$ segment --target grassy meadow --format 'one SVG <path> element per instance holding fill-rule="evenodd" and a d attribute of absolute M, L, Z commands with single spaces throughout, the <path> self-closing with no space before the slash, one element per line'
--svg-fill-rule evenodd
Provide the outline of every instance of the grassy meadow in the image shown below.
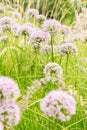
<path fill-rule="evenodd" d="M 55 82 L 50 81 L 45 84 L 44 84 L 39 88 L 37 81 L 39 81 L 43 78 L 45 78 L 45 76 L 43 72 L 46 65 L 52 61 L 52 53 L 41 54 L 39 50 L 41 48 L 35 49 L 34 49 L 32 44 L 27 44 L 23 43 L 24 36 L 22 35 L 19 37 L 15 37 L 12 32 L 11 32 L 7 30 L 0 35 L 0 38 L 5 35 L 8 37 L 8 41 L 0 41 L 0 76 L 5 76 L 10 77 L 15 80 L 18 84 L 21 94 L 19 98 L 18 97 L 17 102 L 21 110 L 21 118 L 19 124 L 16 126 L 5 126 L 4 130 L 87 130 L 87 41 L 74 40 L 74 45 L 77 47 L 78 51 L 78 55 L 74 56 L 73 53 L 69 54 L 68 61 L 67 59 L 67 55 L 63 56 L 60 56 L 59 51 L 59 50 L 55 53 L 53 54 L 54 56 L 54 61 L 62 67 L 65 86 L 62 86 Z M 76 103 L 76 114 L 71 117 L 71 119 L 65 122 L 61 122 L 61 121 L 45 115 L 41 110 L 40 107 L 40 103 L 43 98 L 52 90 L 61 90 L 61 89 L 72 95 L 75 99 Z M 31 4 L 34 2 L 28 3 L 25 10 L 33 7 L 39 10 L 40 12 L 48 17 L 47 19 L 49 19 L 49 17 L 54 18 L 61 21 L 59 22 L 62 24 L 66 24 L 70 26 L 68 27 L 72 27 L 73 23 L 74 20 L 75 23 L 75 13 L 74 11 L 78 8 L 74 7 L 74 3 L 72 6 L 68 7 L 68 5 L 64 4 L 63 5 L 64 1 L 60 1 L 60 3 L 56 5 L 56 1 L 51 3 L 52 2 L 45 1 L 49 3 L 49 8 L 41 8 L 42 4 L 40 0 L 35 4 Z M 32 20 L 30 20 L 24 17 L 25 13 L 22 9 L 22 16 L 21 20 L 15 19 L 16 23 L 22 24 L 22 25 L 29 22 L 33 24 L 33 28 L 35 27 L 41 29 L 41 26 L 39 26 L 39 23 Z M 8 9 L 7 12 L 5 9 L 4 11 L 0 13 L 0 19 L 5 16 L 10 17 L 11 19 L 11 15 L 14 10 L 19 11 L 21 15 L 21 11 L 17 8 L 18 10 L 15 9 L 13 4 L 13 11 Z M 28 99 L 26 96 L 26 94 L 29 88 L 33 91 L 33 85 L 32 85 L 34 81 L 36 81 L 34 85 L 38 86 L 34 92 L 32 98 Z M 61 41 L 63 37 L 54 35 L 54 38 L 53 45 L 57 46 L 58 49 L 61 44 L 60 40 Z M 47 11 L 49 11 L 51 7 L 50 4 L 53 6 L 51 14 L 50 16 Z M 27 3 L 20 2 L 20 6 L 22 6 Z M 58 15 L 57 16 L 58 10 L 61 10 Z M 66 13 L 62 10 L 66 10 Z M 70 14 L 70 9 L 71 11 L 72 14 Z M 5 7 L 6 9 L 6 5 L 4 5 Z M 50 46 L 51 42 L 49 42 Z M 8 1 L 7 4 L 9 3 Z M 73 17 L 73 21 L 72 20 Z"/>

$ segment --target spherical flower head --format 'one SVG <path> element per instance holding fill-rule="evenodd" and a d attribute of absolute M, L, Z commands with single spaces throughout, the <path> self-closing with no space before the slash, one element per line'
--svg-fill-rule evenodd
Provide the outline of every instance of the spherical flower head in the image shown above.
<path fill-rule="evenodd" d="M 32 9 L 30 9 L 26 11 L 26 16 L 30 19 L 38 17 L 36 16 L 39 15 L 39 14 L 38 10 L 34 9 L 30 8 Z"/>
<path fill-rule="evenodd" d="M 1 37 L 0 41 L 3 42 L 7 42 L 9 40 L 8 36 L 5 35 Z"/>
<path fill-rule="evenodd" d="M 60 33 L 61 29 L 61 25 L 57 20 L 53 19 L 49 19 L 45 21 L 43 25 L 43 30 L 50 33 L 52 35 L 58 35 Z"/>
<path fill-rule="evenodd" d="M 26 25 L 23 25 L 21 29 L 21 33 L 22 35 L 26 35 L 30 36 L 32 32 L 32 27 L 29 26 L 25 24 Z"/>
<path fill-rule="evenodd" d="M 45 97 L 41 102 L 40 106 L 41 110 L 45 113 L 44 114 L 54 118 L 55 119 L 57 119 L 63 122 L 64 122 L 70 119 L 72 115 L 74 115 L 76 112 L 76 103 L 74 98 L 72 98 L 74 97 L 70 95 L 64 91 L 60 90 L 54 90 L 52 91 L 45 96 Z"/>
<path fill-rule="evenodd" d="M 60 65 L 54 62 L 50 62 L 52 63 L 49 63 L 45 66 L 44 71 L 45 76 L 47 77 L 51 77 L 53 81 L 55 78 L 55 80 L 59 78 L 60 80 L 62 77 L 62 69 Z"/>
<path fill-rule="evenodd" d="M 20 119 L 21 116 L 19 115 L 21 115 L 20 110 L 17 104 L 13 101 L 9 100 L 4 100 L 6 101 L 0 102 L 0 120 L 5 124 L 9 126 L 15 126 L 19 123 Z"/>
<path fill-rule="evenodd" d="M 12 18 L 16 18 L 20 20 L 21 20 L 21 16 L 22 17 L 20 13 L 16 11 L 12 13 Z"/>
<path fill-rule="evenodd" d="M 21 29 L 22 31 L 21 27 L 22 28 L 20 24 L 16 23 L 11 27 L 11 31 L 15 37 L 17 37 L 21 36 Z"/>
<path fill-rule="evenodd" d="M 46 16 L 42 15 L 37 15 L 36 20 L 38 22 L 41 24 L 44 24 L 42 23 L 46 20 Z"/>
<path fill-rule="evenodd" d="M 78 51 L 78 50 L 74 44 L 70 43 L 65 43 L 61 45 L 60 44 L 59 51 L 61 56 L 63 56 L 67 54 L 71 54 L 70 53 L 74 55 L 77 55 Z"/>
<path fill-rule="evenodd" d="M 40 48 L 40 53 L 43 54 L 48 54 L 52 53 L 52 50 L 50 45 L 41 45 Z M 54 45 L 53 48 L 54 53 L 56 53 L 58 51 L 57 46 Z"/>
<path fill-rule="evenodd" d="M 11 25 L 15 22 L 9 17 L 4 16 L 4 18 L 3 16 L 0 20 L 0 25 L 8 24 Z"/>
<path fill-rule="evenodd" d="M 45 32 L 41 31 L 43 30 L 36 29 L 38 30 L 35 29 L 32 33 L 30 37 L 30 42 L 31 42 L 33 46 L 37 48 L 38 47 L 42 44 L 48 44 L 50 42 L 50 38 L 51 39 L 49 34 Z"/>
<path fill-rule="evenodd" d="M 20 95 L 20 91 L 16 82 L 12 79 L 7 77 L 1 76 L 0 79 L 0 96 L 1 98 L 0 99 L 8 99 L 11 98 L 9 99 L 16 100 Z"/>
<path fill-rule="evenodd" d="M 72 33 L 72 32 L 71 28 L 65 25 L 62 25 L 62 26 L 61 30 L 64 36 L 68 36 L 67 35 Z"/>
<path fill-rule="evenodd" d="M 0 130 L 4 130 L 4 126 L 2 122 L 0 120 Z"/>
<path fill-rule="evenodd" d="M 3 32 L 8 31 L 10 32 L 11 30 L 11 25 L 7 24 L 4 24 L 3 26 L 2 24 L 2 28 Z"/>

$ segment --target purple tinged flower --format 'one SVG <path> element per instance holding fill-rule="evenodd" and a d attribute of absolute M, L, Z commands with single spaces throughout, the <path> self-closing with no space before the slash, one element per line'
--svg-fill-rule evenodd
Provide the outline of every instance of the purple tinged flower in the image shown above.
<path fill-rule="evenodd" d="M 10 32 L 11 30 L 11 25 L 7 24 L 4 24 L 3 26 L 2 24 L 2 28 L 3 32 L 8 31 Z"/>
<path fill-rule="evenodd" d="M 53 81 L 53 79 L 59 79 L 57 78 L 61 79 L 62 77 L 62 69 L 60 65 L 54 62 L 51 62 L 47 64 L 44 69 L 44 73 L 46 77 L 51 77 Z"/>
<path fill-rule="evenodd" d="M 44 97 L 44 98 L 41 102 L 40 107 L 42 111 L 43 111 L 45 115 L 52 117 L 55 119 L 57 119 L 63 122 L 67 121 L 68 120 L 72 118 L 70 117 L 76 113 L 76 103 L 74 97 L 67 93 L 67 92 L 60 90 L 54 90 L 50 92 Z"/>
<path fill-rule="evenodd" d="M 26 24 L 24 25 L 22 25 L 21 30 L 21 34 L 25 35 L 29 35 L 30 36 L 32 32 L 33 28 L 32 30 L 32 27 Z"/>
<path fill-rule="evenodd" d="M 42 15 L 37 15 L 36 20 L 38 22 L 41 24 L 44 24 L 42 23 L 46 20 L 46 16 Z"/>
<path fill-rule="evenodd" d="M 11 28 L 11 32 L 12 32 L 14 36 L 18 37 L 21 36 L 21 25 L 17 23 L 15 23 Z"/>
<path fill-rule="evenodd" d="M 12 79 L 7 77 L 1 76 L 0 79 L 0 98 L 1 96 L 0 100 L 5 99 L 9 99 L 16 100 L 20 95 L 20 91 L 16 82 Z"/>
<path fill-rule="evenodd" d="M 22 17 L 20 13 L 16 11 L 12 13 L 12 18 L 16 18 L 20 20 Z"/>
<path fill-rule="evenodd" d="M 6 125 L 11 126 L 15 126 L 19 123 L 21 115 L 21 114 L 20 110 L 18 106 L 14 101 L 10 100 L 2 100 L 4 101 L 0 102 L 0 120 Z"/>
<path fill-rule="evenodd" d="M 1 26 L 7 24 L 11 25 L 15 22 L 9 17 L 5 16 L 1 18 L 0 19 L 0 24 Z"/>
<path fill-rule="evenodd" d="M 38 10 L 34 9 L 30 8 L 32 9 L 27 10 L 25 15 L 30 19 L 35 18 L 38 16 L 36 15 L 40 15 L 39 14 Z"/>
<path fill-rule="evenodd" d="M 73 55 L 77 55 L 78 51 L 78 50 L 74 44 L 70 43 L 65 43 L 61 45 L 60 44 L 59 51 L 60 55 L 63 56 L 67 54 L 68 54 L 72 53 Z"/>
<path fill-rule="evenodd" d="M 53 51 L 52 50 L 50 45 L 41 45 L 40 48 L 40 53 L 43 54 L 49 54 Z M 58 50 L 57 46 L 54 45 L 53 48 L 54 53 L 58 52 Z"/>
<path fill-rule="evenodd" d="M 46 32 L 48 32 L 52 35 L 58 35 L 59 34 L 61 30 L 61 26 L 60 22 L 56 21 L 58 20 L 53 19 L 49 19 L 45 21 L 43 25 L 43 30 Z"/>
<path fill-rule="evenodd" d="M 50 42 L 50 35 L 48 33 L 44 32 L 43 31 L 38 29 L 34 29 L 32 33 L 31 32 L 30 41 L 35 48 L 39 47 L 41 44 L 46 44 Z"/>

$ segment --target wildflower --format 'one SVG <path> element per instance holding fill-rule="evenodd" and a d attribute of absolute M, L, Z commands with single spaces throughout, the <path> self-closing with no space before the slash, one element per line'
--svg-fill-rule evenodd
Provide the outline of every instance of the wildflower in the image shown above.
<path fill-rule="evenodd" d="M 62 79 L 62 70 L 61 66 L 54 62 L 51 62 L 49 63 L 45 66 L 44 71 L 45 77 L 50 77 L 52 82 L 56 81 L 57 80 Z"/>
<path fill-rule="evenodd" d="M 18 37 L 21 36 L 21 25 L 17 23 L 15 23 L 11 28 L 11 32 L 12 32 L 14 36 Z"/>
<path fill-rule="evenodd" d="M 38 10 L 34 9 L 30 8 L 32 9 L 30 9 L 26 11 L 26 16 L 30 19 L 38 17 L 36 16 L 39 15 L 39 14 Z"/>
<path fill-rule="evenodd" d="M 4 99 L 9 98 L 13 100 L 16 100 L 20 95 L 20 91 L 16 82 L 10 78 L 2 76 L 0 78 L 0 95 L 1 99 Z"/>
<path fill-rule="evenodd" d="M 41 45 L 40 48 L 40 53 L 43 54 L 48 54 L 52 53 L 52 50 L 50 45 Z M 56 53 L 58 51 L 57 46 L 54 45 L 53 48 L 54 53 Z"/>
<path fill-rule="evenodd" d="M 30 36 L 32 32 L 32 27 L 29 26 L 25 24 L 26 25 L 22 25 L 21 29 L 21 33 L 22 35 L 26 35 Z"/>
<path fill-rule="evenodd" d="M 16 11 L 12 13 L 12 18 L 16 18 L 20 20 L 22 16 L 21 15 L 19 12 Z"/>
<path fill-rule="evenodd" d="M 42 23 L 46 20 L 46 16 L 42 15 L 37 15 L 36 20 L 38 22 L 41 24 L 44 24 Z"/>
<path fill-rule="evenodd" d="M 49 92 L 41 102 L 40 107 L 42 111 L 43 111 L 45 115 L 52 117 L 55 119 L 57 119 L 63 122 L 64 122 L 70 119 L 72 115 L 74 115 L 76 112 L 76 103 L 74 98 L 72 98 L 74 97 L 70 95 L 64 91 L 61 90 L 57 91 L 59 90 L 54 90 L 50 92 Z"/>
<path fill-rule="evenodd" d="M 31 33 L 30 40 L 30 41 L 35 48 L 40 47 L 41 44 L 45 44 L 49 43 L 50 39 L 50 35 L 48 33 L 41 31 L 43 30 L 39 30 L 37 29 L 36 31 L 36 29 Z"/>
<path fill-rule="evenodd" d="M 61 29 L 61 25 L 57 20 L 53 19 L 50 19 L 46 20 L 43 24 L 43 30 L 46 32 L 48 32 L 52 35 L 58 35 L 60 33 Z"/>
<path fill-rule="evenodd" d="M 61 56 L 65 56 L 64 55 L 72 53 L 73 55 L 77 55 L 78 51 L 75 45 L 71 43 L 65 43 L 61 45 L 60 44 L 59 51 Z"/>
<path fill-rule="evenodd" d="M 20 110 L 18 106 L 14 101 L 8 100 L 3 100 L 3 102 L 0 102 L 0 120 L 6 125 L 10 126 L 14 126 L 18 124 L 20 120 L 20 116 L 21 118 L 20 114 Z"/>
<path fill-rule="evenodd" d="M 5 17 L 0 18 L 0 24 L 1 26 L 6 24 L 9 25 L 7 24 L 12 25 L 14 23 L 12 19 L 9 17 L 3 16 Z"/>

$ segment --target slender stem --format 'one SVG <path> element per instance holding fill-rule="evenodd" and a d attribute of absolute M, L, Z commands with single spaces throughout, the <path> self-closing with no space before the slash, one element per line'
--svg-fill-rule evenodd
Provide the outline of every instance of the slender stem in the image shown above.
<path fill-rule="evenodd" d="M 24 35 L 24 45 L 26 45 L 26 35 Z"/>
<path fill-rule="evenodd" d="M 60 58 L 59 64 L 60 62 L 60 66 L 62 62 L 62 55 Z"/>
<path fill-rule="evenodd" d="M 52 55 L 52 62 L 54 62 L 54 56 L 53 45 L 53 36 L 51 36 L 51 43 Z"/>
<path fill-rule="evenodd" d="M 67 72 L 68 68 L 68 64 L 69 58 L 69 54 L 67 54 L 66 57 L 66 70 L 65 71 L 67 76 L 67 74 L 68 70 Z"/>

